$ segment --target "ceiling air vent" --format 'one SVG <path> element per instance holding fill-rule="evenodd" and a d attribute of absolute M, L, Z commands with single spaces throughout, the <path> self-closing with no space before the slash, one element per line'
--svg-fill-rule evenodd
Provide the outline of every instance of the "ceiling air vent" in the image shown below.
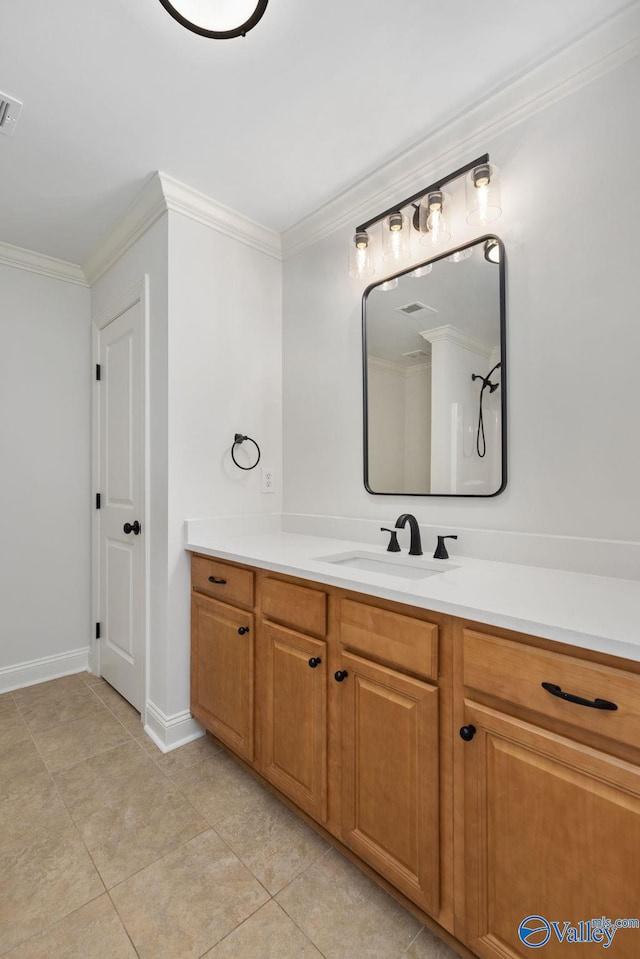
<path fill-rule="evenodd" d="M 23 105 L 21 101 L 16 100 L 1 92 L 0 93 L 0 133 L 9 136 L 13 134 L 19 116 Z"/>
<path fill-rule="evenodd" d="M 411 317 L 425 317 L 437 313 L 437 310 L 418 301 L 417 301 L 394 308 L 399 312 Z"/>

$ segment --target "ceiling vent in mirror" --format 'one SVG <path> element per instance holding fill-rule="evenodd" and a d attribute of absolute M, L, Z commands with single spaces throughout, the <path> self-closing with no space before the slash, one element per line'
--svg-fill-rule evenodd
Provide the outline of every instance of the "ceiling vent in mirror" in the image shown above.
<path fill-rule="evenodd" d="M 435 314 L 439 311 L 419 301 L 415 301 L 408 304 L 394 308 L 398 311 L 408 316 L 420 318 L 429 315 Z"/>
<path fill-rule="evenodd" d="M 12 135 L 15 129 L 17 120 L 23 106 L 22 102 L 10 97 L 6 94 L 0 92 L 0 133 L 7 135 Z"/>

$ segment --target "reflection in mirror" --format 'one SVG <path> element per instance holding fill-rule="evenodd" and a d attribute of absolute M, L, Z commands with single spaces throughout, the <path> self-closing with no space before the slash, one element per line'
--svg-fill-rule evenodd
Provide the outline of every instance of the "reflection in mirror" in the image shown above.
<path fill-rule="evenodd" d="M 388 280 L 367 288 L 363 300 L 365 486 L 369 492 L 384 494 L 490 496 L 500 493 L 506 484 L 505 304 L 503 243 L 493 236 L 483 238 Z"/>

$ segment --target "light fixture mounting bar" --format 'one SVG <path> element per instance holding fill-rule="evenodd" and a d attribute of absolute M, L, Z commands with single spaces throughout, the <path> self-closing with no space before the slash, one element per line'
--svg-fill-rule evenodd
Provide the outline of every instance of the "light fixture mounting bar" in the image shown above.
<path fill-rule="evenodd" d="M 388 216 L 399 211 L 421 199 L 429 193 L 440 190 L 447 184 L 459 178 L 477 166 L 489 162 L 489 154 L 486 153 L 460 168 L 454 172 L 392 206 L 383 212 L 373 217 L 356 228 L 356 233 L 365 232 L 373 225 Z"/>

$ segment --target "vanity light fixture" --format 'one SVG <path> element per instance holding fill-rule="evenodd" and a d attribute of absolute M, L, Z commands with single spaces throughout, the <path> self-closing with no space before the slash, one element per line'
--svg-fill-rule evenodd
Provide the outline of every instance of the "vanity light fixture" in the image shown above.
<path fill-rule="evenodd" d="M 498 169 L 488 162 L 479 165 L 470 171 L 466 179 L 467 223 L 482 227 L 498 218 L 502 213 Z"/>
<path fill-rule="evenodd" d="M 161 4 L 173 18 L 185 28 L 204 37 L 216 39 L 229 39 L 246 35 L 261 19 L 267 7 L 268 0 L 204 0 L 160 0 Z"/>
<path fill-rule="evenodd" d="M 355 279 L 360 279 L 374 274 L 375 270 L 371 254 L 370 243 L 370 235 L 364 230 L 358 230 L 354 236 L 349 248 L 349 275 Z"/>
<path fill-rule="evenodd" d="M 371 226 L 382 224 L 381 260 L 386 265 L 396 265 L 410 257 L 412 228 L 419 233 L 420 243 L 434 250 L 445 246 L 451 238 L 450 216 L 453 198 L 442 188 L 464 177 L 466 182 L 467 223 L 483 226 L 501 215 L 501 207 L 498 169 L 489 162 L 489 154 L 485 154 L 357 226 L 349 251 L 349 273 L 355 279 L 362 279 L 376 272 Z M 413 276 L 421 275 L 414 271 Z"/>
<path fill-rule="evenodd" d="M 383 223 L 382 242 L 383 247 L 382 258 L 385 263 L 398 264 L 402 261 L 410 258 L 411 252 L 411 230 L 409 218 L 400 212 L 396 212 L 387 217 Z"/>
<path fill-rule="evenodd" d="M 390 291 L 398 287 L 399 282 L 397 276 L 382 283 L 378 288 L 380 290 L 385 292 Z"/>
<path fill-rule="evenodd" d="M 421 201 L 419 209 L 419 224 L 418 228 L 421 234 L 420 243 L 435 249 L 446 243 L 451 237 L 449 226 L 450 196 L 440 190 L 428 193 Z"/>

